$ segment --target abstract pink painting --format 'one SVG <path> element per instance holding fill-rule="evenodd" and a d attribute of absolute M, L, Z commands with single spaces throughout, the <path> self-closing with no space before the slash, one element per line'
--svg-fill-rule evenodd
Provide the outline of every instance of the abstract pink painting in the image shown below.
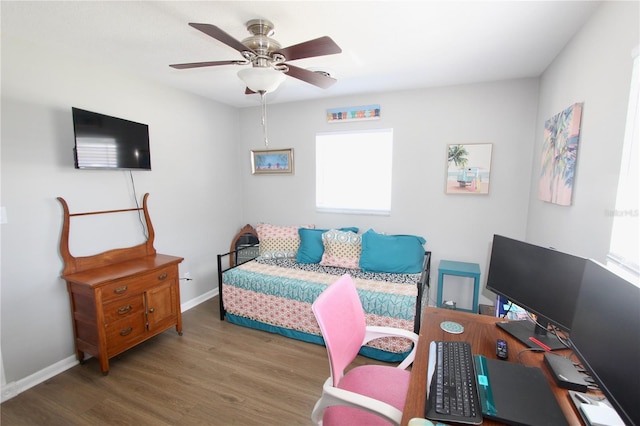
<path fill-rule="evenodd" d="M 544 201 L 565 206 L 571 206 L 574 183 L 583 103 L 576 103 L 546 121 L 545 125 L 540 174 L 538 198 Z"/>

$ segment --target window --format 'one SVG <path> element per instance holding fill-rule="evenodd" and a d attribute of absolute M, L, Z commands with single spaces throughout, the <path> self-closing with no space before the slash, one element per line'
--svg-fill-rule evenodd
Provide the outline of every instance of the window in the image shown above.
<path fill-rule="evenodd" d="M 613 216 L 613 224 L 609 255 L 607 260 L 609 265 L 617 269 L 625 277 L 638 284 L 640 275 L 639 254 L 638 246 L 640 233 L 639 222 L 638 194 L 640 190 L 638 170 L 639 148 L 638 142 L 640 129 L 640 58 L 637 47 L 634 52 L 634 59 L 627 116 L 627 120 L 615 209 L 605 213 Z"/>
<path fill-rule="evenodd" d="M 317 211 L 389 215 L 391 207 L 393 129 L 323 133 L 316 134 L 316 207 Z"/>

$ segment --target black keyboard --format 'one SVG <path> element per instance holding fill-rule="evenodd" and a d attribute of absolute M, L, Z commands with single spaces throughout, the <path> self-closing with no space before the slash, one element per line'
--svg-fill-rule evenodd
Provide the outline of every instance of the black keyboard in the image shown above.
<path fill-rule="evenodd" d="M 435 350 L 435 364 L 428 369 L 433 372 L 427 404 L 426 417 L 435 420 L 453 421 L 463 423 L 478 424 L 482 422 L 482 414 L 478 398 L 475 370 L 473 357 L 469 343 L 461 341 L 440 341 L 432 343 L 430 350 Z"/>

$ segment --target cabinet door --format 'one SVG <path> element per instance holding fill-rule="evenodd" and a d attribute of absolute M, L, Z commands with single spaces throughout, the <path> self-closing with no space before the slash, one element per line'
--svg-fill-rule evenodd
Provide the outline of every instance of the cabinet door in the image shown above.
<path fill-rule="evenodd" d="M 177 320 L 177 296 L 176 298 L 177 284 L 176 279 L 171 279 L 146 291 L 146 306 L 148 326 L 149 331 L 153 332 L 160 328 L 163 329 L 175 324 Z"/>

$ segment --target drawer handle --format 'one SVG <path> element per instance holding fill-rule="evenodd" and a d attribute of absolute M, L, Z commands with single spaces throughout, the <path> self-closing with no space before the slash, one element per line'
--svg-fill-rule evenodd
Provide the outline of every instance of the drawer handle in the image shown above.
<path fill-rule="evenodd" d="M 126 292 L 128 288 L 129 287 L 125 285 L 114 289 L 114 293 L 117 294 L 122 294 Z"/>
<path fill-rule="evenodd" d="M 122 336 L 126 336 L 132 332 L 133 330 L 133 328 L 132 327 L 128 327 L 120 331 L 120 335 Z"/>
<path fill-rule="evenodd" d="M 163 280 L 167 278 L 168 274 L 166 272 L 164 273 L 163 273 L 158 276 L 158 280 Z"/>
<path fill-rule="evenodd" d="M 125 306 L 120 307 L 117 311 L 118 314 L 121 315 L 125 314 L 131 311 L 132 307 L 130 304 Z"/>
<path fill-rule="evenodd" d="M 150 308 L 149 311 L 149 313 L 154 313 L 155 309 L 154 308 Z"/>

